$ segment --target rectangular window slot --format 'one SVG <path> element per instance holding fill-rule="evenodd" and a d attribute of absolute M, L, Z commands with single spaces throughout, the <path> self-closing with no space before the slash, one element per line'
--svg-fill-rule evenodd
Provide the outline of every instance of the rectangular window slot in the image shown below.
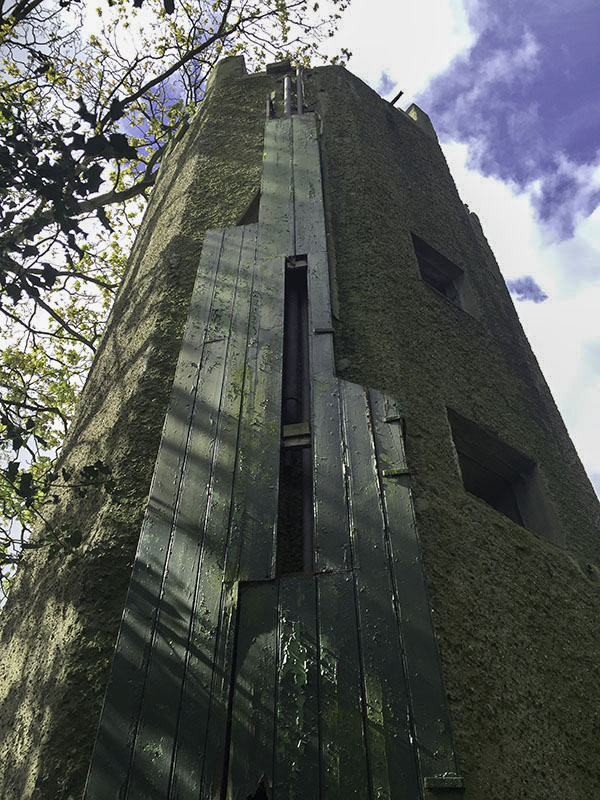
<path fill-rule="evenodd" d="M 538 466 L 530 459 L 490 433 L 451 409 L 447 411 L 463 484 L 466 491 L 482 500 L 497 511 L 516 523 L 557 544 L 564 544 L 564 533 L 548 495 Z"/>
<path fill-rule="evenodd" d="M 445 297 L 458 307 L 475 317 L 480 316 L 473 293 L 468 284 L 464 271 L 445 256 L 415 234 L 411 234 L 414 248 L 422 280 L 431 288 Z"/>
<path fill-rule="evenodd" d="M 312 550 L 313 526 L 312 459 L 310 421 L 310 391 L 308 317 L 307 256 L 296 256 L 286 260 L 284 316 L 283 367 L 282 374 L 282 442 L 280 462 L 278 527 L 277 538 L 277 574 L 285 574 L 311 571 L 313 564 Z"/>
<path fill-rule="evenodd" d="M 515 481 L 520 480 L 520 473 L 509 471 L 508 477 L 487 467 L 479 461 L 457 450 L 459 464 L 465 489 L 470 493 L 478 497 L 519 525 L 525 526 L 518 506 L 514 486 Z"/>

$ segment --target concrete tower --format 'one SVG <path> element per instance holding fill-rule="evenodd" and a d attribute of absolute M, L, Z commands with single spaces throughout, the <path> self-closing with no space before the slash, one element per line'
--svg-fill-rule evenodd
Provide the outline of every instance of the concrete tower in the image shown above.
<path fill-rule="evenodd" d="M 541 800 L 578 800 L 600 796 L 598 686 L 600 587 L 600 509 L 523 333 L 478 219 L 461 204 L 428 117 L 416 106 L 400 112 L 342 68 L 325 66 L 296 77 L 285 62 L 250 76 L 239 57 L 220 62 L 199 113 L 166 157 L 66 447 L 65 465 L 74 466 L 99 457 L 111 465 L 121 490 L 115 497 L 92 496 L 58 512 L 86 529 L 84 551 L 57 566 L 34 554 L 22 570 L 3 618 L 1 668 L 4 679 L 2 797 L 113 800 L 246 800 L 250 798 Z"/>

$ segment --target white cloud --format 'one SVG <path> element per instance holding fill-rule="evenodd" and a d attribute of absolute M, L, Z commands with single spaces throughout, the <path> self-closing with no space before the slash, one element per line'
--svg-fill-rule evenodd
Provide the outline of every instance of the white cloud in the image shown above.
<path fill-rule="evenodd" d="M 532 197 L 538 199 L 542 197 L 543 190 L 551 200 L 554 187 L 568 186 L 568 191 L 560 192 L 560 205 L 556 203 L 552 215 L 552 229 L 548 228 L 548 235 L 558 240 L 562 231 L 574 224 L 576 227 L 587 218 L 591 209 L 598 205 L 597 197 L 600 192 L 600 149 L 594 161 L 583 164 L 579 164 L 570 159 L 565 153 L 555 153 L 554 158 L 555 167 L 552 174 L 542 175 L 532 188 Z M 577 259 L 574 266 L 578 274 L 581 270 Z M 571 279 L 575 270 L 571 269 Z"/>
<path fill-rule="evenodd" d="M 473 83 L 474 88 L 479 94 L 489 85 L 496 82 L 513 82 L 516 72 L 533 71 L 539 69 L 539 46 L 534 36 L 530 31 L 526 31 L 519 42 L 515 43 L 511 49 L 499 49 L 493 52 L 487 60 L 482 64 L 477 76 L 477 81 Z"/>
<path fill-rule="evenodd" d="M 520 319 L 577 449 L 590 475 L 600 475 L 600 426 L 597 422 L 600 391 L 600 373 L 596 362 L 600 341 L 598 311 L 600 305 L 600 208 L 591 216 L 579 220 L 573 238 L 555 243 L 551 230 L 536 220 L 533 203 L 536 184 L 520 193 L 515 186 L 480 174 L 468 167 L 468 145 L 452 142 L 442 145 L 461 197 L 480 218 L 483 228 L 506 280 L 530 274 L 550 297 L 544 303 L 516 303 Z"/>
<path fill-rule="evenodd" d="M 403 89 L 408 99 L 424 89 L 434 75 L 446 68 L 455 56 L 473 45 L 476 37 L 469 25 L 463 2 L 459 0 L 422 0 L 418 3 L 391 3 L 387 0 L 353 0 L 342 18 L 338 33 L 331 40 L 331 54 L 341 47 L 348 47 L 355 54 L 347 66 L 375 89 L 384 71 L 397 85 L 396 90 Z"/>

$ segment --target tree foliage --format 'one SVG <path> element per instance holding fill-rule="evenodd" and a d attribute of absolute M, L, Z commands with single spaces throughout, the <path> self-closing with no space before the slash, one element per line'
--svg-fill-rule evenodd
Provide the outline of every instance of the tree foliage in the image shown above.
<path fill-rule="evenodd" d="M 46 546 L 55 551 L 76 547 L 79 534 L 45 525 L 44 506 L 57 502 L 66 485 L 83 492 L 94 486 L 113 492 L 109 467 L 97 461 L 78 476 L 56 474 L 55 461 L 126 263 L 127 254 L 162 157 L 173 136 L 201 103 L 207 79 L 218 58 L 244 52 L 252 68 L 285 56 L 306 64 L 319 53 L 320 42 L 331 34 L 348 0 L 329 0 L 326 12 L 306 0 L 183 0 L 174 5 L 168 0 L 101 0 L 0 0 L 0 324 L 5 345 L 0 354 L 0 558 L 3 586 L 26 546 Z M 42 526 L 34 544 L 27 544 L 30 529 L 38 521 Z"/>

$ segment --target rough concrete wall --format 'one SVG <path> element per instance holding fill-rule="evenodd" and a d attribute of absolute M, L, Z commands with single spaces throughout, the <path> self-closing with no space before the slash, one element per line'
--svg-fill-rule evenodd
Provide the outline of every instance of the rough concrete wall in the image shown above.
<path fill-rule="evenodd" d="M 183 329 L 205 229 L 234 224 L 259 187 L 262 162 L 265 99 L 274 81 L 265 75 L 237 78 L 229 73 L 227 81 L 216 81 L 190 128 L 166 159 L 147 211 L 97 357 L 89 377 L 68 440 L 63 465 L 71 469 L 101 459 L 111 466 L 120 491 L 113 497 L 90 494 L 85 500 L 71 497 L 57 513 L 57 522 L 67 519 L 85 533 L 80 555 L 48 563 L 44 553 L 30 554 L 22 566 L 7 605 L 0 616 L 0 765 L 0 794 L 4 800 L 80 798 L 82 792 L 115 639 L 126 592 Z"/>
<path fill-rule="evenodd" d="M 596 756 L 600 722 L 595 702 L 598 686 L 600 589 L 597 567 L 600 557 L 599 506 L 525 338 L 504 283 L 477 222 L 463 207 L 436 140 L 400 110 L 395 109 L 342 69 L 315 69 L 308 79 L 308 97 L 314 99 L 323 121 L 324 163 L 328 188 L 326 199 L 334 246 L 339 302 L 336 342 L 337 365 L 347 379 L 385 390 L 400 400 L 406 414 L 407 449 L 430 596 L 453 718 L 457 753 L 467 787 L 466 800 L 503 800 L 526 797 L 536 800 L 574 800 L 600 796 L 600 765 Z M 463 489 L 444 407 L 448 406 L 480 425 L 539 464 L 568 543 L 564 550 L 520 527 Z M 411 240 L 412 231 L 464 269 L 474 288 L 481 311 L 480 320 L 470 316 L 422 283 Z"/>

